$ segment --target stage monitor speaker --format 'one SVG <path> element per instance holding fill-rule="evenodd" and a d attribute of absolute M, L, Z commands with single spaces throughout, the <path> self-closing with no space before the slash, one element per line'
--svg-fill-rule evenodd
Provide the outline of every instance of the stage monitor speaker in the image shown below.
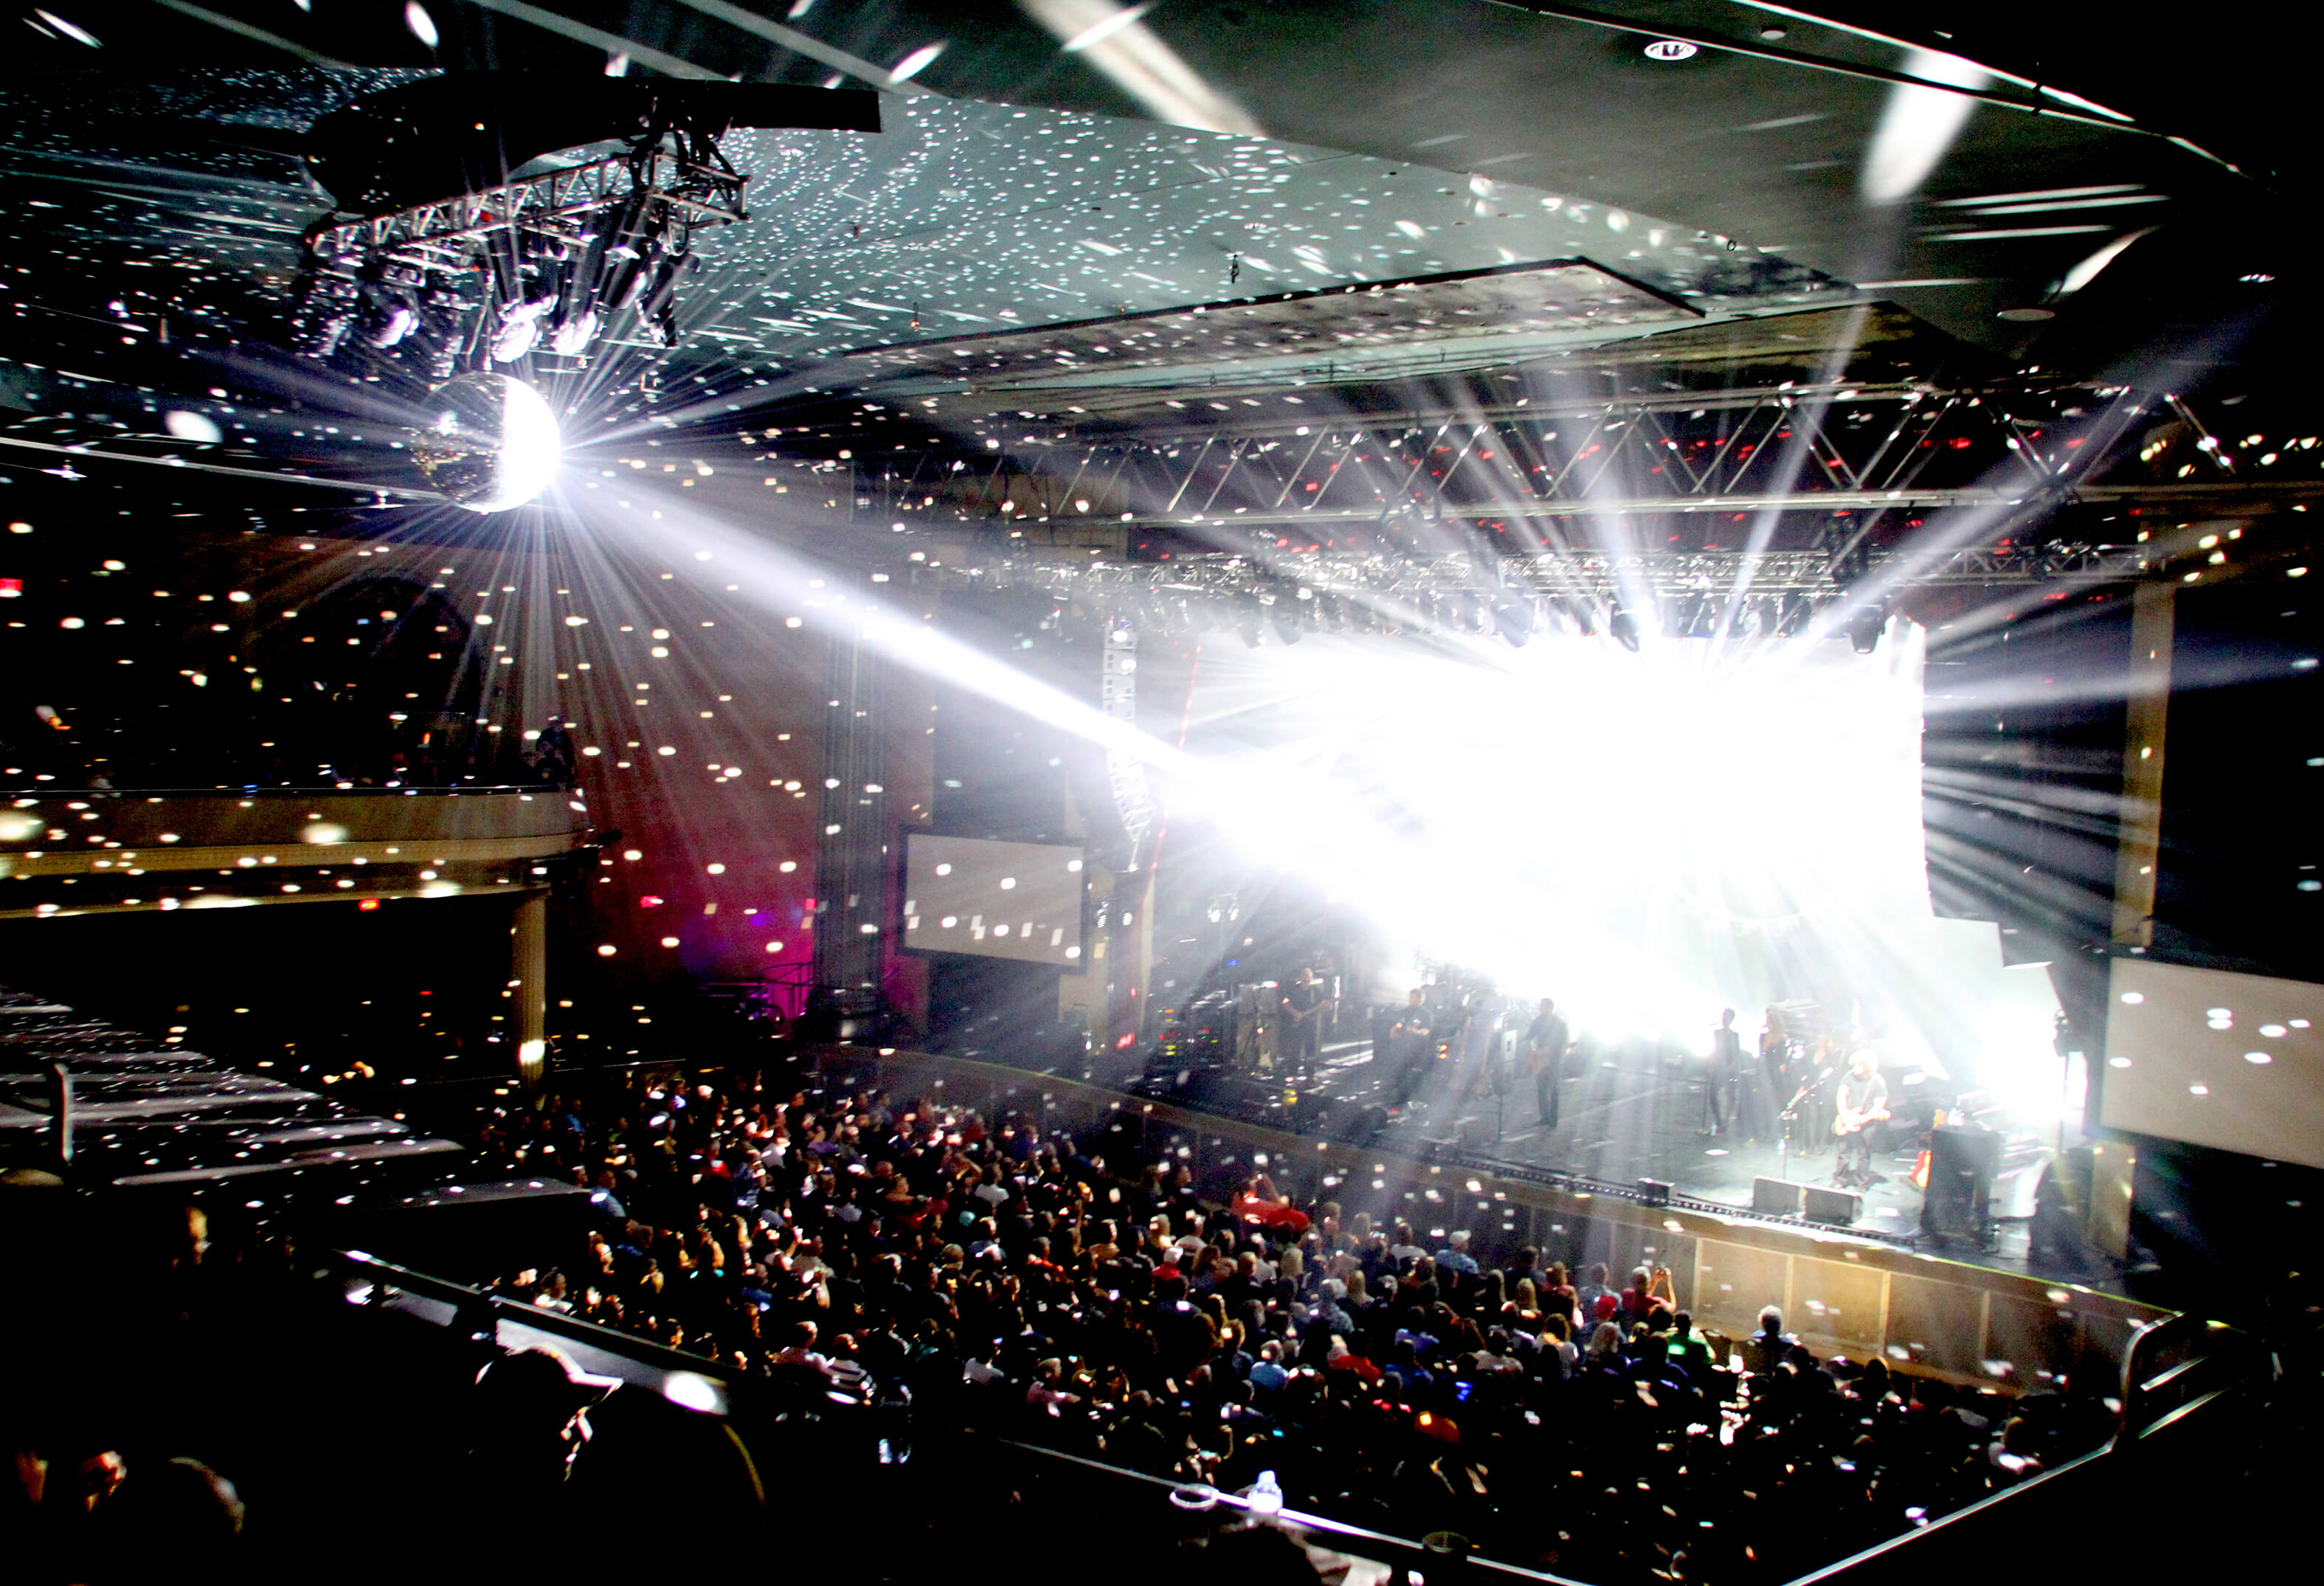
<path fill-rule="evenodd" d="M 1648 1207 L 1665 1207 L 1669 1206 L 1673 1186 L 1668 1183 L 1649 1178 L 1642 1178 L 1637 1181 L 1637 1189 L 1642 1205 Z"/>
<path fill-rule="evenodd" d="M 1935 1130 L 1932 1141 L 1932 1167 L 1954 1167 L 1973 1173 L 1989 1184 L 1999 1174 L 2002 1136 L 1996 1130 L 1954 1126 Z"/>
<path fill-rule="evenodd" d="M 1921 1227 L 1926 1233 L 1985 1240 L 1989 1225 L 1989 1201 L 1993 1181 L 1998 1172 L 2003 1137 L 1992 1130 L 1949 1127 L 1933 1130 L 1929 1180 L 1924 1198 Z"/>
<path fill-rule="evenodd" d="M 1803 1216 L 1805 1221 L 1838 1226 L 1852 1226 L 1861 1216 L 1862 1195 L 1855 1191 L 1812 1185 L 1803 1185 Z"/>
<path fill-rule="evenodd" d="M 1784 1179 L 1757 1176 L 1754 1178 L 1752 1209 L 1757 1213 L 1782 1215 L 1796 1215 L 1801 1212 L 1803 1185 Z"/>

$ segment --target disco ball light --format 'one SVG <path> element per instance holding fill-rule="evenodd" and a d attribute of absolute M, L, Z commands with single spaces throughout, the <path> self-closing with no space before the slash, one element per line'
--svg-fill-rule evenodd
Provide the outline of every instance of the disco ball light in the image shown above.
<path fill-rule="evenodd" d="M 481 514 L 505 511 L 534 499 L 547 487 L 558 459 L 561 441 L 554 414 L 543 396 L 522 382 L 498 373 L 478 372 L 459 375 L 434 390 L 426 402 L 431 423 L 410 432 L 413 457 L 432 485 L 451 503 Z"/>

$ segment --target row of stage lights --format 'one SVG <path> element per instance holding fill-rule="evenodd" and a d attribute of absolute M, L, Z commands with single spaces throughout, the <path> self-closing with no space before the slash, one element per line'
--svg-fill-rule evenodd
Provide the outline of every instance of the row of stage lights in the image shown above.
<path fill-rule="evenodd" d="M 1109 619 L 1150 634 L 1182 637 L 1232 632 L 1255 649 L 1272 633 L 1278 642 L 1294 645 L 1311 633 L 1392 636 L 1455 635 L 1491 639 L 1523 647 L 1534 637 L 1608 637 L 1635 651 L 1649 632 L 1669 640 L 1711 639 L 1727 624 L 1731 636 L 1744 640 L 1794 638 L 1817 628 L 1817 616 L 1842 598 L 1792 594 L 1746 598 L 1729 623 L 1727 596 L 1718 594 L 1650 595 L 1628 603 L 1618 596 L 1549 595 L 1504 589 L 1432 589 L 1369 592 L 1360 596 L 1300 585 L 1283 584 L 1221 591 L 1168 586 L 1103 592 Z M 1877 604 L 1856 601 L 1846 615 L 1846 630 L 1857 651 L 1868 654 L 1876 648 L 1887 614 Z M 1084 589 L 1084 600 L 1100 592 Z"/>

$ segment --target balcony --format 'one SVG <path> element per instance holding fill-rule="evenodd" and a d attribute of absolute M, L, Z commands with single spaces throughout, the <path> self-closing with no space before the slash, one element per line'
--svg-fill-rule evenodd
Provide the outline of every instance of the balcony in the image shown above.
<path fill-rule="evenodd" d="M 592 826 L 580 794 L 558 788 L 60 790 L 18 793 L 0 807 L 0 919 L 139 910 L 232 908 L 291 901 L 445 897 L 543 883 L 552 860 L 580 848 Z"/>

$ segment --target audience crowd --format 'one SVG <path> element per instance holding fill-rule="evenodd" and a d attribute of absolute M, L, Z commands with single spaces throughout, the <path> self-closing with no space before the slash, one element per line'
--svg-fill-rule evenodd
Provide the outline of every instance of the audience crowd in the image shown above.
<path fill-rule="evenodd" d="M 809 1391 L 861 1398 L 881 1428 L 881 1458 L 908 1458 L 913 1427 L 972 1425 L 1166 1478 L 1240 1491 L 1274 1471 L 1289 1506 L 1411 1538 L 1452 1532 L 1497 1557 L 1592 1581 L 1788 1579 L 1960 1507 L 2102 1442 L 2111 1427 L 2105 1402 L 2071 1386 L 2019 1396 L 1808 1351 L 1770 1307 L 1747 1340 L 1706 1339 L 1661 1271 L 1573 1271 L 1534 1249 L 1472 1249 L 1470 1235 L 1375 1222 L 1333 1202 L 1291 1205 L 1263 1176 L 1200 1185 L 1186 1162 L 1111 1134 L 1100 1148 L 1012 1112 L 999 1117 L 831 1085 L 779 1097 L 636 1082 L 600 1107 L 563 1096 L 492 1121 L 477 1142 L 488 1161 L 590 1186 L 598 1226 L 495 1285 L 503 1293 Z"/>

